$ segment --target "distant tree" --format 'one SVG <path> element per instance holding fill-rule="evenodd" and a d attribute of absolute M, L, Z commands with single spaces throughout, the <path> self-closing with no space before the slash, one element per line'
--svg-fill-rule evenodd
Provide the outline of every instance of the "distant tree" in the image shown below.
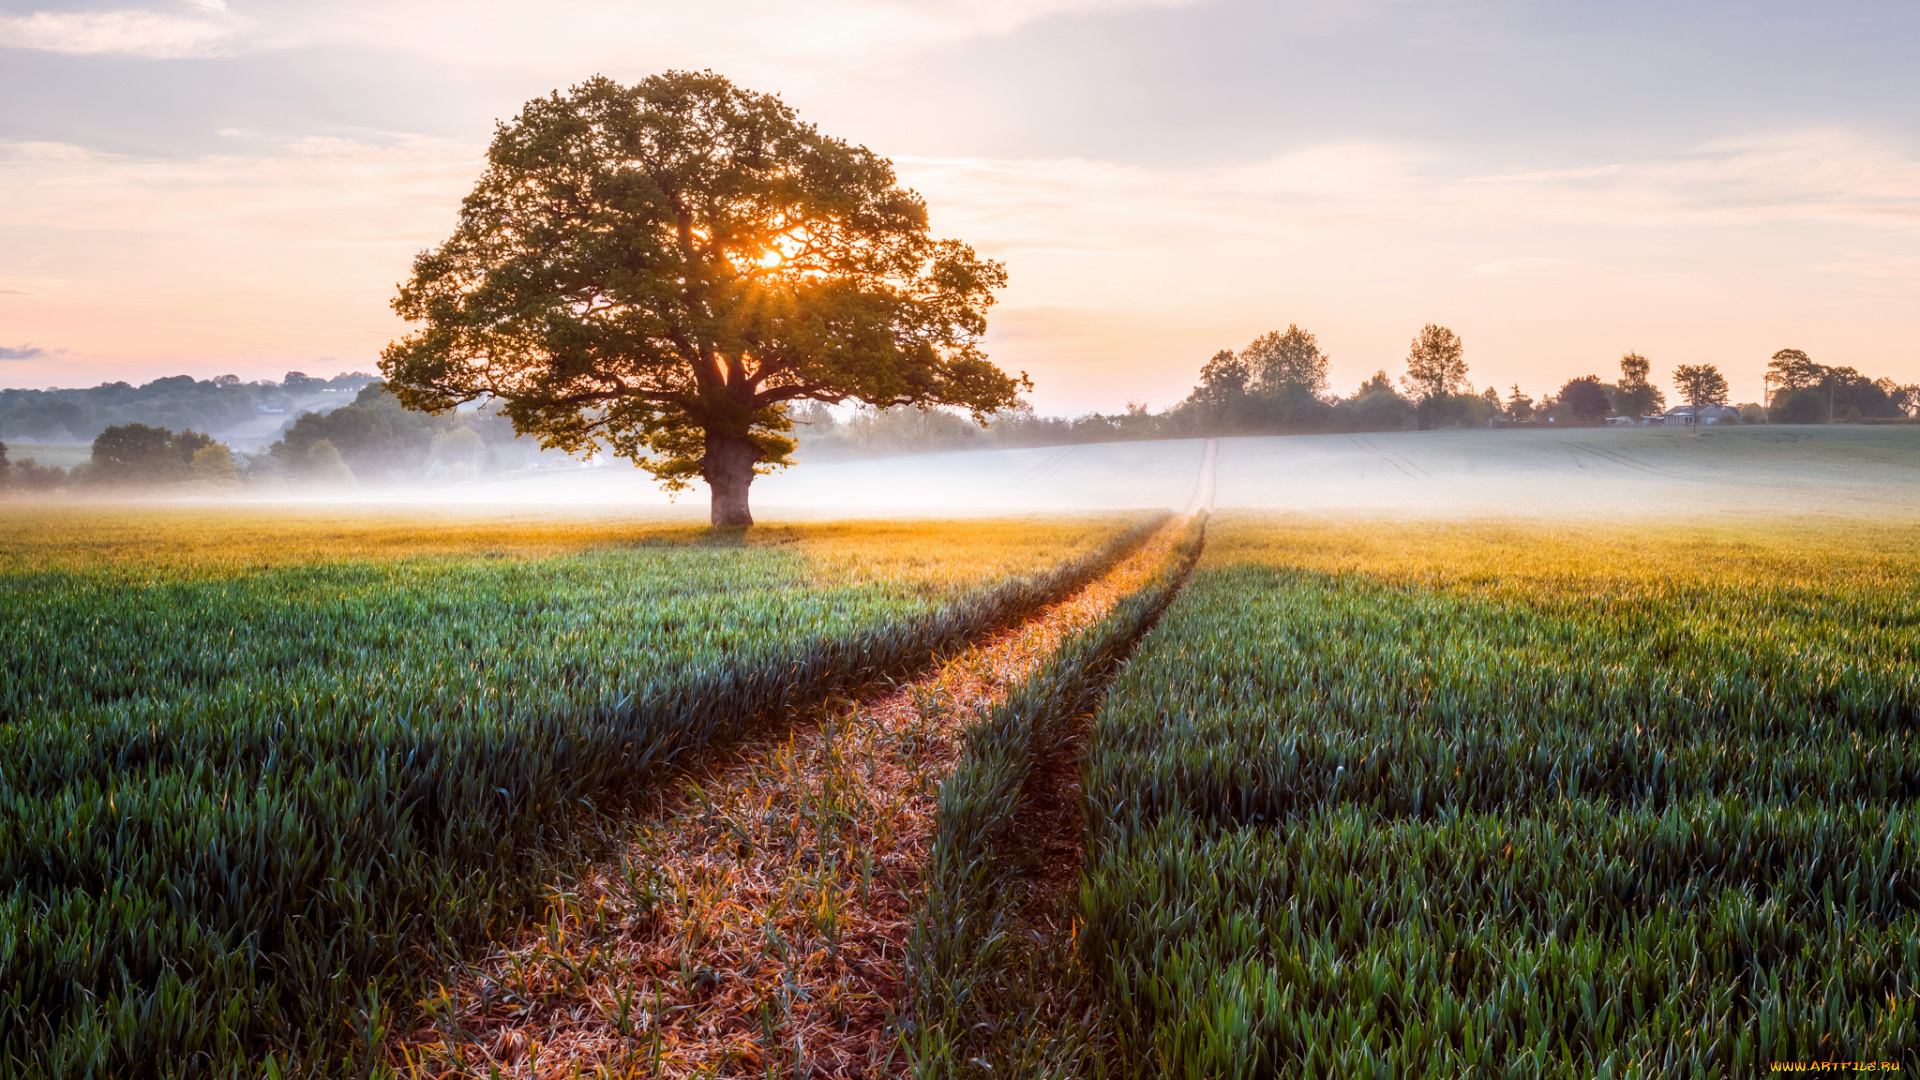
<path fill-rule="evenodd" d="M 108 427 L 93 441 L 90 464 L 86 477 L 88 483 L 111 485 L 139 485 L 172 483 L 186 480 L 191 475 L 191 463 L 196 452 L 215 443 L 211 436 L 186 429 L 177 434 L 167 429 L 134 423 Z"/>
<path fill-rule="evenodd" d="M 1775 390 L 1771 397 L 1772 405 L 1766 410 L 1769 423 L 1788 424 L 1800 424 L 1823 423 L 1828 421 L 1830 405 L 1827 391 L 1811 388 Z"/>
<path fill-rule="evenodd" d="M 1383 368 L 1359 386 L 1355 393 L 1354 398 L 1366 396 L 1382 392 L 1396 393 L 1395 386 Z"/>
<path fill-rule="evenodd" d="M 1725 405 L 1728 399 L 1729 389 L 1726 380 L 1714 365 L 1681 365 L 1672 373 L 1676 389 L 1689 405 Z"/>
<path fill-rule="evenodd" d="M 1895 418 L 1905 415 L 1905 410 L 1897 396 L 1901 388 L 1888 379 L 1873 380 L 1851 367 L 1827 368 L 1826 384 L 1836 419 Z"/>
<path fill-rule="evenodd" d="M 1889 403 L 1903 415 L 1910 417 L 1920 417 L 1920 385 L 1911 384 L 1905 385 L 1897 384 L 1890 379 L 1883 378 L 1875 383 L 1887 397 Z"/>
<path fill-rule="evenodd" d="M 272 489 L 284 484 L 290 472 L 288 459 L 282 454 L 276 454 L 269 450 L 240 454 L 236 463 L 243 482 Z"/>
<path fill-rule="evenodd" d="M 1529 396 L 1523 393 L 1515 383 L 1511 388 L 1511 393 L 1504 410 L 1507 417 L 1515 422 L 1527 422 L 1533 418 L 1535 411 L 1535 404 Z"/>
<path fill-rule="evenodd" d="M 15 464 L 11 470 L 15 485 L 22 490 L 37 492 L 50 491 L 66 483 L 70 477 L 69 471 L 59 466 L 40 466 L 34 458 L 28 457 Z"/>
<path fill-rule="evenodd" d="M 1804 351 L 1797 349 L 1782 349 L 1774 354 L 1768 365 L 1765 380 L 1770 393 L 1802 390 L 1824 385 L 1830 375 L 1829 369 L 1811 359 Z"/>
<path fill-rule="evenodd" d="M 963 449 L 981 444 L 985 438 L 983 430 L 964 415 L 940 408 L 922 409 L 906 406 L 879 408 L 867 406 L 857 410 L 842 427 L 841 439 L 847 449 L 867 454 L 925 452 Z"/>
<path fill-rule="evenodd" d="M 1326 392 L 1329 358 L 1319 349 L 1316 337 L 1292 324 L 1285 332 L 1271 331 L 1258 337 L 1239 353 L 1239 360 L 1251 378 L 1252 388 L 1261 394 L 1276 397 L 1302 393 L 1316 397 Z"/>
<path fill-rule="evenodd" d="M 353 473 L 331 441 L 322 438 L 308 447 L 302 460 L 298 475 L 301 479 L 310 483 L 332 486 L 351 484 L 356 480 Z"/>
<path fill-rule="evenodd" d="M 460 427 L 440 432 L 434 437 L 431 449 L 429 474 L 439 473 L 441 478 L 464 481 L 475 479 L 479 474 L 485 449 L 482 440 L 471 428 Z"/>
<path fill-rule="evenodd" d="M 173 437 L 172 448 L 182 461 L 190 466 L 195 454 L 202 449 L 217 444 L 209 434 L 188 430 L 183 430 Z"/>
<path fill-rule="evenodd" d="M 11 485 L 12 479 L 12 469 L 8 457 L 7 447 L 4 442 L 0 442 L 0 493 L 4 493 Z"/>
<path fill-rule="evenodd" d="M 801 403 L 789 412 L 789 418 L 804 434 L 816 436 L 831 434 L 839 425 L 830 408 L 824 402 L 810 401 Z"/>
<path fill-rule="evenodd" d="M 237 486 L 241 480 L 236 460 L 228 447 L 220 443 L 211 443 L 194 451 L 190 465 L 191 479 L 194 486 L 214 490 L 229 489 Z"/>
<path fill-rule="evenodd" d="M 481 460 L 490 465 L 511 454 L 512 424 L 489 408 L 434 416 L 407 409 L 377 381 L 363 386 L 350 404 L 324 412 L 307 412 L 296 418 L 270 450 L 288 473 L 297 474 L 310 446 L 321 439 L 331 442 L 358 480 L 366 482 L 419 480 L 434 466 L 433 445 L 438 436 L 458 430 L 470 430 L 489 447 Z"/>
<path fill-rule="evenodd" d="M 978 421 L 1015 403 L 1027 377 L 1011 378 L 989 362 L 980 346 L 994 292 L 1005 285 L 1005 270 L 958 241 L 932 239 L 924 200 L 899 186 L 889 161 L 805 125 L 777 97 L 745 91 L 714 74 L 671 72 L 626 88 L 603 77 L 535 101 L 495 133 L 486 172 L 464 203 L 457 232 L 438 249 L 419 255 L 393 306 L 422 328 L 386 348 L 380 367 L 405 406 L 437 413 L 480 398 L 498 398 L 517 429 L 568 453 L 610 446 L 676 490 L 701 477 L 711 488 L 714 525 L 751 525 L 748 490 L 757 472 L 789 463 L 792 402 L 962 406 Z"/>
<path fill-rule="evenodd" d="M 1398 431 L 1413 426 L 1416 416 L 1415 405 L 1398 393 L 1386 372 L 1382 370 L 1360 385 L 1351 399 L 1338 404 L 1334 409 L 1333 422 L 1342 429 L 1358 431 Z"/>
<path fill-rule="evenodd" d="M 1638 416 L 1661 412 L 1665 407 L 1664 393 L 1650 382 L 1651 361 L 1635 352 L 1629 352 L 1623 356 L 1620 362 L 1622 377 L 1614 394 L 1613 408 L 1622 415 Z"/>
<path fill-rule="evenodd" d="M 1428 323 L 1413 341 L 1407 361 L 1407 373 L 1404 381 L 1410 393 L 1422 404 L 1455 394 L 1465 385 L 1467 371 L 1462 340 L 1451 329 Z"/>
<path fill-rule="evenodd" d="M 1586 421 L 1603 418 L 1611 411 L 1612 405 L 1606 392 L 1597 376 L 1591 375 L 1567 381 L 1556 396 L 1572 419 Z"/>
<path fill-rule="evenodd" d="M 1249 387 L 1250 375 L 1248 365 L 1231 350 L 1220 350 L 1202 366 L 1198 383 L 1188 399 L 1194 403 L 1217 411 L 1224 410 L 1245 396 Z"/>

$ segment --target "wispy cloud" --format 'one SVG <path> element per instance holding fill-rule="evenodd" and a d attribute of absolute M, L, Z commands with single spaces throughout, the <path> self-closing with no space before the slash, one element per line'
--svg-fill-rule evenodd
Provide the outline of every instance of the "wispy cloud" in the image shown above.
<path fill-rule="evenodd" d="M 1668 229 L 1811 222 L 1877 228 L 1920 229 L 1920 153 L 1903 142 L 1849 132 L 1825 131 L 1719 141 L 1687 153 L 1595 168 L 1479 175 L 1435 150 L 1413 144 L 1353 141 L 1326 144 L 1231 168 L 1163 170 L 1086 160 L 902 159 L 902 175 L 930 196 L 936 213 L 960 215 L 970 233 L 1007 247 L 1099 250 L 1110 254 L 1143 246 L 1192 246 L 1213 240 L 1265 245 L 1315 228 L 1509 231 L 1525 226 Z M 1567 264 L 1564 256 L 1532 255 L 1474 266 L 1485 273 L 1500 273 Z"/>
<path fill-rule="evenodd" d="M 116 54 L 154 58 L 198 57 L 255 49 L 324 45 L 373 46 L 491 67 L 614 68 L 666 59 L 684 65 L 714 64 L 742 71 L 793 62 L 889 64 L 918 51 L 969 38 L 1009 33 L 1042 19 L 1116 9 L 1189 6 L 1201 0 L 824 0 L 799 6 L 786 0 L 711 0 L 698 4 L 638 4 L 622 0 L 558 0 L 537 4 L 503 0 L 316 0 L 243 20 L 222 0 L 177 0 L 177 9 L 145 8 L 0 16 L 0 46 L 74 54 Z"/>
<path fill-rule="evenodd" d="M 0 46 L 78 55 L 113 54 L 159 59 L 170 59 L 216 55 L 230 49 L 244 24 L 229 14 L 223 0 L 188 0 L 194 14 L 136 9 L 86 12 L 36 12 L 22 16 L 0 16 Z"/>
<path fill-rule="evenodd" d="M 30 345 L 22 345 L 17 347 L 10 347 L 0 346 L 0 360 L 24 360 L 37 358 L 47 354 L 45 349 Z"/>

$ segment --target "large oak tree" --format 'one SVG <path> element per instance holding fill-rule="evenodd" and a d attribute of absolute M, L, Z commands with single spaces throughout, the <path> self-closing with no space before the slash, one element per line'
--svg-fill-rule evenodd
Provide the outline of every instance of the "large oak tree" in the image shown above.
<path fill-rule="evenodd" d="M 899 186 L 889 161 L 803 124 L 777 97 L 746 91 L 711 73 L 671 72 L 627 88 L 603 77 L 532 102 L 495 133 L 485 174 L 463 204 L 458 229 L 441 247 L 419 255 L 393 306 L 421 328 L 386 348 L 381 366 L 394 393 L 408 406 L 438 413 L 476 399 L 495 398 L 516 427 L 550 447 L 580 454 L 609 446 L 679 491 L 697 476 L 710 485 L 714 525 L 751 525 L 747 490 L 757 472 L 789 463 L 792 401 L 961 406 L 978 418 L 1015 402 L 1027 376 L 1010 377 L 989 362 L 979 346 L 993 292 L 1005 284 L 1004 268 L 957 241 L 931 238 L 924 200 Z"/>

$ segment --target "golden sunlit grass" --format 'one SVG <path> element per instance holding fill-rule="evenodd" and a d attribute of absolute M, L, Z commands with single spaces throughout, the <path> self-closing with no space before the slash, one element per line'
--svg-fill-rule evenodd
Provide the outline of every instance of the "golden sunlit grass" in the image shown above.
<path fill-rule="evenodd" d="M 1137 515 L 1114 514 L 957 520 L 951 519 L 770 523 L 740 534 L 715 534 L 694 514 L 648 508 L 603 512 L 557 510 L 501 511 L 370 506 L 160 506 L 132 504 L 58 504 L 18 502 L 0 514 L 0 574 L 42 570 L 82 571 L 109 567 L 205 576 L 309 564 L 433 557 L 540 558 L 599 548 L 716 543 L 803 552 L 818 573 L 837 581 L 893 580 L 903 575 L 935 585 L 975 573 L 987 575 L 1032 564 L 1041 551 L 1069 553 L 1085 550 Z"/>
<path fill-rule="evenodd" d="M 335 506 L 68 504 L 23 501 L 7 505 L 0 519 L 0 572 L 34 569 L 78 569 L 111 565 L 200 570 L 240 570 L 320 562 L 424 556 L 497 555 L 540 557 L 613 544 L 690 539 L 706 530 L 693 515 L 647 509 L 614 513 L 490 512 L 456 509 Z"/>
<path fill-rule="evenodd" d="M 1738 520 L 1664 520 L 1543 522 L 1485 518 L 1456 520 L 1229 511 L 1216 515 L 1216 530 L 1205 561 L 1212 566 L 1254 561 L 1331 573 L 1361 573 L 1387 580 L 1528 588 L 1542 582 L 1572 579 L 1772 582 L 1830 580 L 1834 575 L 1900 578 L 1920 565 L 1920 525 L 1896 518 L 1880 520 L 1813 516 Z"/>
<path fill-rule="evenodd" d="M 956 656 L 904 686 L 825 710 L 778 742 L 747 747 L 684 778 L 633 831 L 618 855 L 550 888 L 546 919 L 421 1004 L 422 1023 L 391 1044 L 390 1059 L 405 1075 L 550 1077 L 586 1071 L 606 1075 L 875 1077 L 893 1074 L 900 1064 L 889 1022 L 898 1008 L 911 905 L 931 841 L 936 791 L 958 755 L 961 735 L 1072 635 L 1098 621 L 1161 566 L 1179 530 L 1168 527 L 1123 564 L 1074 596 Z"/>

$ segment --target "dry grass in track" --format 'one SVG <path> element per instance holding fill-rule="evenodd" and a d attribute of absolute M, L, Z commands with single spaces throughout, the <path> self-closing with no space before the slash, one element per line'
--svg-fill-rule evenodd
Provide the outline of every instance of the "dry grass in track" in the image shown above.
<path fill-rule="evenodd" d="M 1072 634 L 1094 623 L 1153 574 L 1181 532 L 1178 523 L 1160 529 L 1139 551 L 1093 584 L 906 684 L 821 710 L 777 743 L 749 745 L 678 782 L 633 829 L 621 851 L 580 879 L 552 887 L 545 924 L 467 970 L 422 1005 L 420 1027 L 389 1043 L 390 1061 L 404 1077 L 728 1076 L 875 1077 L 892 1074 L 900 1064 L 890 1028 L 919 877 L 929 853 L 939 784 L 957 761 L 963 733 Z"/>

